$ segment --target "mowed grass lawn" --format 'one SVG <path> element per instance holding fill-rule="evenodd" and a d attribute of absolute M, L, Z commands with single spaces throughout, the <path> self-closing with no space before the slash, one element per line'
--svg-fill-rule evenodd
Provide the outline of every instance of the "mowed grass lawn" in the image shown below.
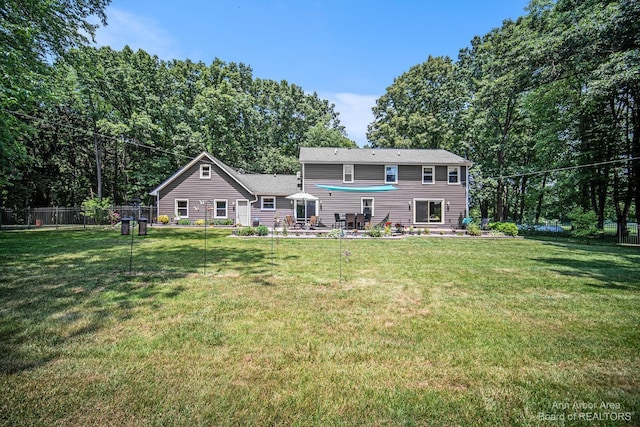
<path fill-rule="evenodd" d="M 133 271 L 129 273 L 130 238 L 114 230 L 66 231 L 42 230 L 1 232 L 0 242 L 0 425 L 400 425 L 640 425 L 640 250 L 636 248 L 579 244 L 566 241 L 429 237 L 342 240 L 318 239 L 231 238 L 228 231 L 208 230 L 205 269 L 203 229 L 152 227 L 147 237 L 134 236 Z"/>

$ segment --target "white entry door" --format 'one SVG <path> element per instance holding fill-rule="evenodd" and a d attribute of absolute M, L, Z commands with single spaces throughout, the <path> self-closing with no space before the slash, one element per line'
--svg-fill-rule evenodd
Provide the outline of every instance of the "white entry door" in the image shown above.
<path fill-rule="evenodd" d="M 237 225 L 246 226 L 250 225 L 250 219 L 249 200 L 237 200 L 236 203 L 236 221 L 235 219 Z"/>

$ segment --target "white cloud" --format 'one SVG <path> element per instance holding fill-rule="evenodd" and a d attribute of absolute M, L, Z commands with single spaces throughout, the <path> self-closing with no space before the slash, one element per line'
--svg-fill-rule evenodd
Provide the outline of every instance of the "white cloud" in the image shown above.
<path fill-rule="evenodd" d="M 107 9 L 108 23 L 107 27 L 100 27 L 96 33 L 96 44 L 99 46 L 109 46 L 117 50 L 121 50 L 126 44 L 134 50 L 141 49 L 152 55 L 157 55 L 160 59 L 169 60 L 178 57 L 176 53 L 177 49 L 177 41 L 169 35 L 167 31 L 162 28 L 154 21 L 148 18 L 136 15 L 130 12 L 111 7 Z"/>
<path fill-rule="evenodd" d="M 366 134 L 368 125 L 372 122 L 374 118 L 371 110 L 379 96 L 348 93 L 335 93 L 333 94 L 325 94 L 320 96 L 327 99 L 336 106 L 334 110 L 340 113 L 339 118 L 341 123 L 345 128 L 349 138 L 353 140 L 360 146 L 367 144 Z"/>

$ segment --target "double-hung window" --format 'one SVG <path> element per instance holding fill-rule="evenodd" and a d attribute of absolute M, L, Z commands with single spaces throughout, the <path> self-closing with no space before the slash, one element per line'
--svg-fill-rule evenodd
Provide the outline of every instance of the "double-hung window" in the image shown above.
<path fill-rule="evenodd" d="M 448 169 L 448 183 L 451 184 L 459 184 L 459 175 L 460 175 L 459 171 L 459 167 L 455 166 L 449 166 Z"/>
<path fill-rule="evenodd" d="M 227 218 L 228 216 L 228 208 L 227 210 L 228 205 L 227 200 L 214 200 L 214 218 Z"/>
<path fill-rule="evenodd" d="M 354 181 L 354 165 L 352 164 L 344 164 L 343 167 L 343 182 L 346 183 L 353 183 Z"/>
<path fill-rule="evenodd" d="M 394 184 L 398 182 L 398 166 L 396 165 L 389 165 L 385 166 L 385 183 L 388 184 Z"/>
<path fill-rule="evenodd" d="M 176 199 L 175 202 L 175 212 L 178 218 L 188 218 L 189 207 L 189 203 L 188 199 Z"/>
<path fill-rule="evenodd" d="M 209 164 L 201 164 L 200 167 L 200 179 L 211 179 L 211 165 Z"/>
<path fill-rule="evenodd" d="M 435 175 L 434 169 L 436 169 L 432 166 L 423 166 L 422 169 L 422 183 L 425 184 L 433 184 L 435 180 L 434 179 L 434 173 Z"/>
<path fill-rule="evenodd" d="M 261 201 L 261 209 L 264 210 L 276 210 L 276 198 L 273 196 L 262 196 Z"/>

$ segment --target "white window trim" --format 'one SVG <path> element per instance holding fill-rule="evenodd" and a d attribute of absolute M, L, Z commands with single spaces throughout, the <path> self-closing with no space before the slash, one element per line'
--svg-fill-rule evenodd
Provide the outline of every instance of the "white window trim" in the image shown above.
<path fill-rule="evenodd" d="M 214 218 L 218 218 L 227 219 L 228 217 L 229 207 L 228 200 L 226 199 L 215 199 L 213 202 L 213 212 Z M 219 216 L 218 214 L 218 210 L 217 203 L 219 202 L 225 202 L 225 215 L 223 216 Z"/>
<path fill-rule="evenodd" d="M 385 184 L 396 184 L 398 183 L 399 167 L 398 165 L 385 165 L 384 172 L 384 180 Z M 387 168 L 391 168 L 391 167 L 395 168 L 396 172 L 395 177 L 395 181 L 387 181 Z"/>
<path fill-rule="evenodd" d="M 182 219 L 183 218 L 189 218 L 189 199 L 175 199 L 174 202 L 175 214 L 178 218 Z M 183 216 L 178 214 L 178 202 L 186 202 L 186 211 L 187 215 Z"/>
<path fill-rule="evenodd" d="M 433 224 L 445 224 L 445 204 L 444 199 L 439 199 L 417 198 L 413 198 L 413 204 L 412 208 L 413 212 L 413 222 L 416 224 L 426 225 Z M 441 206 L 441 217 L 439 222 L 417 222 L 416 213 L 416 202 L 420 202 L 440 202 Z"/>
<path fill-rule="evenodd" d="M 354 164 L 343 164 L 343 183 L 353 183 L 354 181 L 354 173 L 355 169 Z M 351 169 L 351 174 L 350 172 L 351 177 L 350 181 L 346 179 L 347 175 L 347 167 L 350 167 Z"/>
<path fill-rule="evenodd" d="M 375 214 L 375 201 L 374 197 L 361 197 L 361 207 L 360 212 L 363 213 L 364 213 L 364 208 L 365 208 L 364 204 L 364 200 L 366 199 L 370 199 L 372 203 L 370 209 L 371 207 L 371 216 L 373 217 Z"/>
<path fill-rule="evenodd" d="M 261 196 L 261 210 L 268 211 L 275 211 L 277 207 L 276 206 L 276 196 Z M 273 199 L 273 208 L 265 208 L 264 204 L 265 198 L 269 198 Z"/>
<path fill-rule="evenodd" d="M 200 167 L 200 179 L 211 179 L 212 173 L 212 165 L 210 164 L 201 164 Z M 207 169 L 208 167 L 208 176 L 203 173 L 206 167 Z"/>
<path fill-rule="evenodd" d="M 422 165 L 422 184 L 427 185 L 431 185 L 435 184 L 435 166 L 428 165 L 424 165 L 423 167 Z M 431 182 L 426 182 L 424 181 L 425 169 L 427 168 L 431 168 L 431 174 L 432 178 Z"/>
<path fill-rule="evenodd" d="M 456 185 L 460 184 L 460 167 L 458 166 L 448 166 L 447 169 L 447 183 L 450 185 Z M 456 177 L 457 175 L 457 181 L 455 182 L 450 182 L 449 178 L 450 172 L 453 168 L 454 169 L 457 171 Z"/>

